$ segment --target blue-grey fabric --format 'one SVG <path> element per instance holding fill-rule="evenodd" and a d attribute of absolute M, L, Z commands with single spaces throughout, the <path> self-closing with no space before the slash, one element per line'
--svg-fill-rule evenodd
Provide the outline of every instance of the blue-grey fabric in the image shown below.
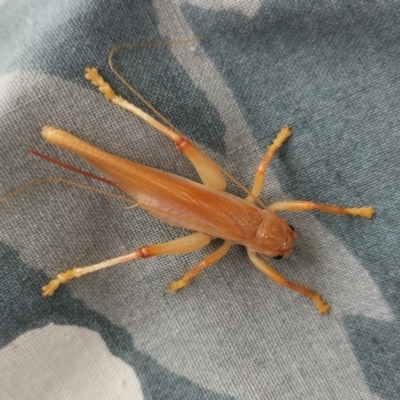
<path fill-rule="evenodd" d="M 289 124 L 294 132 L 269 167 L 261 200 L 267 203 L 285 199 L 300 199 L 353 206 L 374 205 L 377 213 L 373 220 L 316 213 L 280 213 L 296 230 L 299 236 L 290 259 L 271 262 L 282 274 L 319 292 L 332 307 L 330 316 L 320 316 L 311 301 L 269 280 L 251 265 L 242 246 L 234 246 L 226 256 L 177 294 L 166 294 L 166 287 L 222 243 L 218 239 L 204 249 L 191 254 L 138 260 L 83 277 L 60 287 L 53 297 L 41 298 L 40 287 L 59 272 L 76 265 L 83 266 L 121 255 L 143 245 L 171 240 L 188 232 L 161 223 L 139 208 L 127 209 L 120 201 L 61 183 L 44 183 L 0 203 L 0 399 L 40 399 L 400 399 L 400 271 L 398 210 L 400 206 L 400 116 L 400 10 L 398 1 L 224 0 L 136 0 L 100 1 L 0 0 L 0 196 L 39 178 L 57 176 L 113 191 L 102 184 L 44 162 L 27 153 L 29 146 L 82 169 L 91 169 L 81 160 L 44 142 L 39 135 L 44 124 L 56 125 L 109 152 L 199 181 L 194 169 L 172 143 L 137 118 L 109 103 L 83 76 L 85 66 L 96 66 L 119 94 L 139 104 L 107 68 L 107 54 L 113 46 L 123 43 L 152 43 L 202 36 L 202 41 L 171 47 L 151 47 L 120 52 L 115 59 L 116 68 L 160 111 L 214 159 L 248 187 L 264 151 L 283 125 Z M 231 183 L 228 191 L 243 196 Z"/>

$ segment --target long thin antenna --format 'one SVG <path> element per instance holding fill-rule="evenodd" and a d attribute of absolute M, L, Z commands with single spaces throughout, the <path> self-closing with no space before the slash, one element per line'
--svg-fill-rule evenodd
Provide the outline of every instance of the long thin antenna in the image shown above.
<path fill-rule="evenodd" d="M 135 201 L 125 197 L 99 189 L 86 185 L 76 182 L 61 178 L 53 177 L 49 177 L 47 178 L 43 178 L 30 183 L 21 187 L 7 194 L 0 197 L 0 202 L 4 201 L 21 193 L 29 189 L 41 184 L 49 182 L 58 182 L 67 184 L 88 190 L 108 196 L 134 205 L 136 206 L 137 204 Z"/>
<path fill-rule="evenodd" d="M 135 207 L 139 205 L 136 201 L 126 197 L 112 193 L 93 187 L 66 179 L 54 177 L 49 177 L 36 180 L 0 197 L 0 202 L 4 201 L 43 183 L 54 182 L 64 183 L 81 188 L 123 201 L 131 204 L 128 208 Z M 119 188 L 113 182 L 88 172 L 84 171 L 39 152 L 30 148 L 27 150 L 32 154 L 56 165 L 65 168 L 74 172 L 110 185 Z"/>
<path fill-rule="evenodd" d="M 51 163 L 79 174 L 90 178 L 110 185 L 115 187 L 118 188 L 116 184 L 109 180 L 105 178 L 100 177 L 91 173 L 77 168 L 66 163 L 60 161 L 31 148 L 30 149 L 29 147 L 28 152 Z"/>

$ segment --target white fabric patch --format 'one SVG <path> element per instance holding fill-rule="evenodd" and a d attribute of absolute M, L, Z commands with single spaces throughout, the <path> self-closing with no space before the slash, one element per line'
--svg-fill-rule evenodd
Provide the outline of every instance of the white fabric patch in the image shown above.
<path fill-rule="evenodd" d="M 182 1 L 201 8 L 206 9 L 218 11 L 223 10 L 228 10 L 232 11 L 239 12 L 248 17 L 252 17 L 257 14 L 257 13 L 261 7 L 261 2 L 258 0 L 244 2 L 241 0 L 234 1 L 230 0 L 221 0 L 217 1 L 211 0 L 187 0 Z"/>
<path fill-rule="evenodd" d="M 1 399 L 6 400 L 24 400 L 29 399 L 56 400 L 108 400 L 112 399 L 125 400 L 139 400 L 143 399 L 140 383 L 132 368 L 120 359 L 111 354 L 99 334 L 88 329 L 75 326 L 62 326 L 51 324 L 45 327 L 26 332 L 0 351 Z"/>

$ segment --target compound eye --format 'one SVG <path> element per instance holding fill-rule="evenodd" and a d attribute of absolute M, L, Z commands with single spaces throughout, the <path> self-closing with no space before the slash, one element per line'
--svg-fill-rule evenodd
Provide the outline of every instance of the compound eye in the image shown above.
<path fill-rule="evenodd" d="M 295 232 L 295 230 L 293 226 L 289 224 L 287 225 L 293 230 L 291 231 Z"/>
<path fill-rule="evenodd" d="M 284 257 L 281 255 L 277 255 L 279 256 L 272 257 L 273 259 L 278 260 L 282 259 Z"/>

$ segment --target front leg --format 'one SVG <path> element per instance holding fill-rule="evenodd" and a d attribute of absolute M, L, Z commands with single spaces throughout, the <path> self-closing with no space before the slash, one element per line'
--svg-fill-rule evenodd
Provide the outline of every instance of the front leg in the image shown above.
<path fill-rule="evenodd" d="M 295 283 L 286 280 L 286 278 L 257 256 L 255 252 L 248 249 L 247 248 L 247 252 L 250 260 L 256 267 L 258 269 L 267 276 L 279 284 L 289 288 L 309 298 L 314 301 L 315 305 L 320 313 L 326 315 L 329 313 L 330 307 L 322 298 L 320 295 L 309 289 L 305 287 Z"/>
<path fill-rule="evenodd" d="M 284 201 L 273 203 L 267 207 L 273 211 L 305 211 L 318 210 L 322 212 L 330 213 L 335 214 L 345 214 L 353 216 L 357 216 L 365 218 L 370 219 L 372 218 L 375 212 L 373 207 L 369 206 L 357 208 L 343 207 L 325 204 L 320 204 L 309 201 Z"/>

